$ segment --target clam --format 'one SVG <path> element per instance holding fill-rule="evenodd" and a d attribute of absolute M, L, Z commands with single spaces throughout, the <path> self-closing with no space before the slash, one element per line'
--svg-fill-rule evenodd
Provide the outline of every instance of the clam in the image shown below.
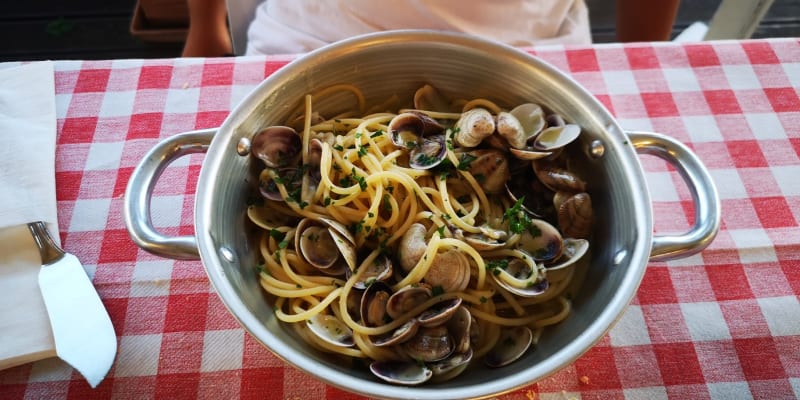
<path fill-rule="evenodd" d="M 530 103 L 524 103 L 510 110 L 509 113 L 517 119 L 526 135 L 526 139 L 534 136 L 544 129 L 546 123 L 544 110 L 538 104 Z"/>
<path fill-rule="evenodd" d="M 387 346 L 392 346 L 406 342 L 416 335 L 420 326 L 418 319 L 412 318 L 389 334 L 372 339 L 373 344 L 380 347 Z"/>
<path fill-rule="evenodd" d="M 512 175 L 512 177 L 505 185 L 506 191 L 512 201 L 516 202 L 522 199 L 521 208 L 534 217 L 541 218 L 546 214 L 553 205 L 551 198 L 548 194 L 552 194 L 552 192 L 534 177 L 532 173 L 528 174 Z"/>
<path fill-rule="evenodd" d="M 333 238 L 326 228 L 320 225 L 313 225 L 309 226 L 303 225 L 299 229 L 300 233 L 296 237 L 296 243 L 295 248 L 299 250 L 307 261 L 311 264 L 320 269 L 326 269 L 331 267 L 339 258 L 340 254 Z"/>
<path fill-rule="evenodd" d="M 486 235 L 482 233 L 465 233 L 460 228 L 455 231 L 455 237 L 465 242 L 478 251 L 487 251 L 496 250 L 504 247 L 506 243 L 504 237 L 497 238 Z"/>
<path fill-rule="evenodd" d="M 418 315 L 417 318 L 421 326 L 430 327 L 439 326 L 449 321 L 457 312 L 463 301 L 461 298 L 457 297 L 452 299 L 441 301 Z"/>
<path fill-rule="evenodd" d="M 549 127 L 558 126 L 562 126 L 566 124 L 566 122 L 560 114 L 554 113 L 552 114 L 547 115 L 546 120 L 548 128 Z"/>
<path fill-rule="evenodd" d="M 471 348 L 470 330 L 471 332 L 472 316 L 466 307 L 462 305 L 456 308 L 455 312 L 445 324 L 448 330 L 453 337 L 455 353 L 465 353 Z"/>
<path fill-rule="evenodd" d="M 278 188 L 278 181 L 283 185 L 289 194 L 301 187 L 302 181 L 305 176 L 302 169 L 294 167 L 285 167 L 276 169 L 268 168 L 263 169 L 259 175 L 259 192 L 265 199 L 280 201 L 284 200 Z"/>
<path fill-rule="evenodd" d="M 560 228 L 565 236 L 577 238 L 588 238 L 591 233 L 593 211 L 590 197 L 586 192 L 581 192 L 568 197 L 557 207 L 558 223 Z"/>
<path fill-rule="evenodd" d="M 390 383 L 405 385 L 409 386 L 418 385 L 427 381 L 431 378 L 433 374 L 430 368 L 417 362 L 409 361 L 375 361 L 370 364 L 370 371 L 376 376 Z"/>
<path fill-rule="evenodd" d="M 308 156 L 308 164 L 312 167 L 318 168 L 320 166 L 322 154 L 323 145 L 323 141 L 319 138 L 313 138 L 309 141 Z"/>
<path fill-rule="evenodd" d="M 434 374 L 433 380 L 437 381 L 445 381 L 453 378 L 465 370 L 473 356 L 473 351 L 471 345 L 471 334 L 473 326 L 473 318 L 466 307 L 460 306 L 451 318 L 446 323 L 446 327 L 453 340 L 454 349 L 452 354 L 443 360 L 429 364 Z"/>
<path fill-rule="evenodd" d="M 392 277 L 393 271 L 391 260 L 382 255 L 376 258 L 373 262 L 368 265 L 362 265 L 361 268 L 366 268 L 361 274 L 359 280 L 353 284 L 353 287 L 357 289 L 364 289 L 366 288 L 375 281 L 385 281 Z"/>
<path fill-rule="evenodd" d="M 432 168 L 438 165 L 446 158 L 447 152 L 444 135 L 437 134 L 429 137 L 422 137 L 417 141 L 417 145 L 409 150 L 409 166 L 413 168 L 422 170 Z"/>
<path fill-rule="evenodd" d="M 390 318 L 387 312 L 387 304 L 391 294 L 391 288 L 385 283 L 381 281 L 375 281 L 365 290 L 361 300 L 360 307 L 362 322 L 367 326 L 379 326 L 385 324 Z"/>
<path fill-rule="evenodd" d="M 495 122 L 493 117 L 488 110 L 481 108 L 475 108 L 463 113 L 461 117 L 456 124 L 457 133 L 455 135 L 455 142 L 460 145 L 466 147 L 475 147 L 479 145 L 483 139 L 493 134 L 495 127 Z"/>
<path fill-rule="evenodd" d="M 584 192 L 586 189 L 586 183 L 575 174 L 565 169 L 557 167 L 545 162 L 533 162 L 532 165 L 537 178 L 546 186 L 554 192 L 562 191 L 573 192 Z"/>
<path fill-rule="evenodd" d="M 247 208 L 247 215 L 251 221 L 263 229 L 268 231 L 289 225 L 294 225 L 290 222 L 294 219 L 284 214 L 272 212 L 270 209 L 260 206 L 252 205 Z"/>
<path fill-rule="evenodd" d="M 579 137 L 581 130 L 579 126 L 574 124 L 565 124 L 567 125 L 553 126 L 543 130 L 534 138 L 533 148 L 543 151 L 554 151 L 562 148 Z"/>
<path fill-rule="evenodd" d="M 528 138 L 524 129 L 520 122 L 514 115 L 507 112 L 501 112 L 497 114 L 496 121 L 496 131 L 501 137 L 505 138 L 510 146 L 516 149 L 521 149 L 526 147 Z"/>
<path fill-rule="evenodd" d="M 587 253 L 589 246 L 589 242 L 584 239 L 565 238 L 563 246 L 563 254 L 556 262 L 550 265 L 546 265 L 547 271 L 553 271 L 565 268 L 572 265 L 583 257 Z"/>
<path fill-rule="evenodd" d="M 509 327 L 501 330 L 500 336 L 494 347 L 488 352 L 484 358 L 484 363 L 490 367 L 501 367 L 509 364 L 517 360 L 525 353 L 532 343 L 533 336 L 531 330 L 527 327 L 521 325 L 516 327 Z"/>
<path fill-rule="evenodd" d="M 425 239 L 427 232 L 425 226 L 419 223 L 413 223 L 402 236 L 398 245 L 399 261 L 401 267 L 406 273 L 413 269 L 422 257 L 425 252 L 427 247 L 427 243 Z"/>
<path fill-rule="evenodd" d="M 346 347 L 350 347 L 354 346 L 353 332 L 346 324 L 333 315 L 322 314 L 318 314 L 306 321 L 308 327 L 316 336 L 325 341 L 336 346 Z"/>
<path fill-rule="evenodd" d="M 279 201 L 284 200 L 273 177 L 274 171 L 270 169 L 264 168 L 259 175 L 259 193 L 265 198 L 269 200 Z"/>
<path fill-rule="evenodd" d="M 531 148 L 520 149 L 513 148 L 509 149 L 510 153 L 519 159 L 524 160 L 536 160 L 551 156 L 554 153 L 547 151 L 538 151 Z"/>
<path fill-rule="evenodd" d="M 423 280 L 432 287 L 438 287 L 445 292 L 458 292 L 462 291 L 467 287 L 470 277 L 470 266 L 468 258 L 459 250 L 451 249 L 442 253 L 438 253 L 432 261 L 430 266 Z"/>
<path fill-rule="evenodd" d="M 295 237 L 295 248 L 300 256 L 307 262 L 323 272 L 332 275 L 338 275 L 344 273 L 348 267 L 354 270 L 356 254 L 353 243 L 349 242 L 334 229 L 324 224 L 321 220 L 317 221 L 310 218 L 304 218 L 298 225 Z"/>
<path fill-rule="evenodd" d="M 545 262 L 556 259 L 562 254 L 563 244 L 562 236 L 556 227 L 541 219 L 533 218 L 529 227 L 526 231 L 522 233 L 518 242 L 517 246 L 531 255 L 534 260 L 541 262 Z"/>
<path fill-rule="evenodd" d="M 515 258 L 508 261 L 506 268 L 501 272 L 492 274 L 492 277 L 497 284 L 507 291 L 521 297 L 534 297 L 542 295 L 549 287 L 549 283 L 547 279 L 540 279 L 536 281 L 531 281 L 528 279 L 533 273 L 530 266 L 520 259 Z"/>
<path fill-rule="evenodd" d="M 446 112 L 450 111 L 449 101 L 436 89 L 432 85 L 426 84 L 417 90 L 414 95 L 413 102 L 416 109 L 442 112 Z"/>
<path fill-rule="evenodd" d="M 459 353 L 455 353 L 443 360 L 431 364 L 430 367 L 433 373 L 432 381 L 441 382 L 452 379 L 464 371 L 473 357 L 473 351 L 470 347 L 467 351 Z"/>
<path fill-rule="evenodd" d="M 454 351 L 453 340 L 445 326 L 440 325 L 432 327 L 421 327 L 415 336 L 403 344 L 404 349 L 408 355 L 415 360 L 426 362 L 433 362 L 442 360 L 448 357 Z"/>
<path fill-rule="evenodd" d="M 355 239 L 347 228 L 342 224 L 334 220 L 326 218 L 319 218 L 318 221 L 328 227 L 328 231 L 334 239 L 334 241 L 340 252 L 342 258 L 351 271 L 355 270 L 357 262 L 357 255 L 355 249 Z"/>
<path fill-rule="evenodd" d="M 263 161 L 266 166 L 270 168 L 280 168 L 296 164 L 298 160 L 302 146 L 301 136 L 293 128 L 285 126 L 270 126 L 260 131 L 252 138 L 251 149 L 251 153 L 256 157 Z"/>
<path fill-rule="evenodd" d="M 389 135 L 392 141 L 397 147 L 406 148 L 411 148 L 416 147 L 419 140 L 422 136 L 424 128 L 424 123 L 418 114 L 409 112 L 399 114 L 392 118 L 388 126 Z"/>
<path fill-rule="evenodd" d="M 485 191 L 490 193 L 494 193 L 502 191 L 510 177 L 510 170 L 508 161 L 503 152 L 495 149 L 478 149 L 462 154 L 459 165 L 459 169 L 467 169 L 479 182 Z"/>
<path fill-rule="evenodd" d="M 409 149 L 409 165 L 416 169 L 428 169 L 440 164 L 444 159 L 446 155 L 445 136 L 441 133 L 444 129 L 439 123 L 424 113 L 416 112 L 406 112 L 396 116 L 390 121 L 388 128 L 391 140 L 397 147 Z"/>
<path fill-rule="evenodd" d="M 299 132 L 303 130 L 305 125 L 305 112 L 292 120 L 289 124 L 292 128 Z M 325 121 L 325 118 L 320 115 L 318 111 L 314 111 L 311 113 L 310 124 L 311 126 L 316 125 Z"/>
<path fill-rule="evenodd" d="M 386 311 L 391 318 L 397 318 L 428 300 L 433 296 L 429 285 L 421 284 L 419 285 L 408 286 L 399 290 L 391 295 L 386 306 Z"/>

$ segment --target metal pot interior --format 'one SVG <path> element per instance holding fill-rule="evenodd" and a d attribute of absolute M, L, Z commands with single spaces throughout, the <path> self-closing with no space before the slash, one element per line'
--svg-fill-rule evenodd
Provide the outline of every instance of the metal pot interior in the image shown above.
<path fill-rule="evenodd" d="M 452 34 L 411 31 L 379 33 L 342 42 L 314 52 L 281 69 L 267 79 L 234 110 L 217 133 L 204 162 L 197 190 L 195 225 L 202 259 L 214 286 L 229 309 L 252 335 L 285 361 L 329 383 L 361 394 L 399 398 L 457 398 L 486 396 L 534 382 L 567 365 L 597 342 L 619 317 L 637 289 L 649 255 L 652 232 L 652 215 L 644 178 L 635 153 L 620 128 L 605 108 L 578 84 L 549 65 L 520 51 L 485 41 Z M 366 368 L 354 368 L 341 360 L 315 351 L 294 337 L 274 316 L 269 299 L 258 284 L 256 251 L 245 214 L 248 198 L 254 194 L 256 168 L 250 159 L 236 154 L 237 141 L 268 125 L 282 124 L 307 93 L 338 83 L 353 83 L 364 91 L 368 104 L 380 104 L 393 95 L 409 100 L 415 89 L 428 82 L 451 98 L 486 97 L 507 108 L 532 100 L 581 125 L 584 133 L 574 157 L 578 171 L 588 183 L 596 218 L 591 247 L 591 261 L 585 265 L 585 274 L 572 288 L 573 313 L 565 322 L 546 330 L 536 349 L 510 366 L 492 370 L 476 364 L 452 381 L 409 388 L 392 386 L 375 379 Z M 353 96 L 342 93 L 314 102 L 314 109 L 328 115 L 354 107 Z M 604 150 L 602 156 L 592 156 L 591 147 L 599 144 Z"/>

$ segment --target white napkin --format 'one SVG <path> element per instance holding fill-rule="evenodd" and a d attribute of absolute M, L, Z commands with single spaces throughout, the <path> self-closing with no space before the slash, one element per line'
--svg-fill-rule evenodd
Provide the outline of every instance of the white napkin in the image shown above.
<path fill-rule="evenodd" d="M 58 233 L 55 187 L 55 150 L 57 130 L 55 108 L 54 72 L 52 62 L 39 62 L 0 69 L 0 133 L 2 140 L 0 147 L 0 369 L 55 356 L 55 345 L 49 318 L 38 284 L 38 277 L 41 266 L 41 257 L 25 224 L 39 220 L 46 221 L 51 232 Z M 53 239 L 59 243 L 59 235 L 53 234 Z"/>
<path fill-rule="evenodd" d="M 58 232 L 55 186 L 55 168 L 56 122 L 54 72 L 52 62 L 39 62 L 0 70 L 0 133 L 2 137 L 0 148 L 0 218 L 0 228 L 4 228 L 41 220 L 47 222 L 51 232 Z M 55 240 L 59 241 L 58 235 L 53 235 Z"/>

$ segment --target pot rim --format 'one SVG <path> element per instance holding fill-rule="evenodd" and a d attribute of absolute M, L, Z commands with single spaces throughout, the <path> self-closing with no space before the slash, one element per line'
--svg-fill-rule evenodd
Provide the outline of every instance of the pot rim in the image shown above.
<path fill-rule="evenodd" d="M 230 312 L 249 333 L 283 361 L 331 385 L 366 396 L 396 398 L 449 399 L 487 397 L 511 391 L 538 381 L 566 367 L 595 345 L 620 318 L 634 296 L 645 271 L 651 249 L 653 220 L 651 202 L 648 190 L 631 190 L 636 215 L 635 226 L 629 227 L 637 232 L 637 240 L 619 260 L 630 265 L 618 289 L 596 320 L 588 323 L 585 330 L 566 346 L 558 350 L 544 362 L 538 363 L 517 374 L 479 384 L 468 384 L 457 387 L 444 386 L 412 387 L 398 386 L 360 378 L 319 363 L 276 337 L 247 307 L 223 271 L 221 247 L 214 238 L 214 228 L 210 223 L 214 209 L 209 188 L 215 188 L 221 177 L 216 173 L 228 153 L 236 153 L 236 142 L 231 139 L 236 129 L 260 104 L 265 92 L 279 88 L 311 65 L 320 65 L 331 59 L 372 46 L 389 43 L 416 42 L 435 42 L 481 50 L 507 57 L 509 62 L 532 64 L 568 87 L 578 100 L 589 105 L 588 112 L 595 113 L 608 122 L 606 133 L 611 136 L 605 150 L 620 153 L 621 167 L 637 187 L 646 188 L 645 177 L 633 148 L 625 144 L 626 136 L 608 110 L 590 93 L 570 77 L 544 61 L 516 48 L 484 39 L 456 33 L 421 30 L 401 30 L 375 33 L 354 37 L 315 50 L 294 60 L 265 79 L 233 109 L 223 123 L 212 141 L 202 166 L 197 186 L 194 217 L 196 237 L 201 260 L 215 289 Z"/>

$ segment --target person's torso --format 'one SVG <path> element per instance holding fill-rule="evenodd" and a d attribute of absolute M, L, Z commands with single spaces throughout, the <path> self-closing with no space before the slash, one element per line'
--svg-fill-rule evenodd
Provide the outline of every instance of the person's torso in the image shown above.
<path fill-rule="evenodd" d="M 268 0 L 257 9 L 256 16 L 248 31 L 247 54 L 303 53 L 335 41 L 361 34 L 394 29 L 428 29 L 460 32 L 493 39 L 515 46 L 530 46 L 536 44 L 565 43 L 587 43 L 591 41 L 588 23 L 588 13 L 582 0 L 486 0 L 474 1 L 452 0 L 401 0 L 388 2 L 371 0 Z"/>

